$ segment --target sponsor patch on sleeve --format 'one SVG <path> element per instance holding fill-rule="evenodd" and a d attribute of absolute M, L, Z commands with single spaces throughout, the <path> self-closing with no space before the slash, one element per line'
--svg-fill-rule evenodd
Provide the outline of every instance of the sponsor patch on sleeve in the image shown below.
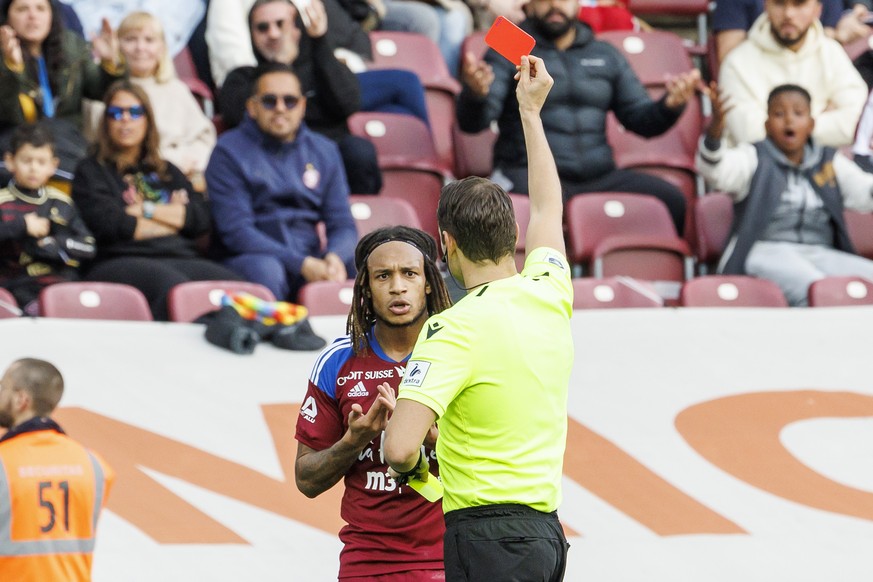
<path fill-rule="evenodd" d="M 302 406 L 300 410 L 300 415 L 306 420 L 311 423 L 314 423 L 318 413 L 317 409 L 317 405 L 315 399 L 310 395 L 306 400 Z"/>
<path fill-rule="evenodd" d="M 404 377 L 400 385 L 403 386 L 411 386 L 420 387 L 424 380 L 431 364 L 428 362 L 417 360 L 410 360 L 407 365 Z"/>
<path fill-rule="evenodd" d="M 558 267 L 562 270 L 566 270 L 565 263 L 560 256 L 550 253 L 546 255 L 546 260 L 550 263 Z"/>

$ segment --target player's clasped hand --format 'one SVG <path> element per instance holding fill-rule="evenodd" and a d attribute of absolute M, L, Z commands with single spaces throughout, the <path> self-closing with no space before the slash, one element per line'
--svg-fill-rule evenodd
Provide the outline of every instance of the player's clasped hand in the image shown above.
<path fill-rule="evenodd" d="M 360 404 L 352 404 L 348 419 L 348 426 L 356 441 L 362 446 L 369 442 L 383 431 L 387 425 L 390 414 L 394 410 L 395 398 L 393 390 L 386 382 L 377 387 L 380 394 L 365 415 Z"/>

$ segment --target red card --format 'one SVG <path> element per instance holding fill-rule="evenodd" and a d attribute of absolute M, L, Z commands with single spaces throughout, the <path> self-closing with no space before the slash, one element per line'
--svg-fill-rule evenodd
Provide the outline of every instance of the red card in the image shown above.
<path fill-rule="evenodd" d="M 495 21 L 485 37 L 486 44 L 518 67 L 521 63 L 521 56 L 529 55 L 535 44 L 535 39 L 516 25 L 500 15 Z"/>

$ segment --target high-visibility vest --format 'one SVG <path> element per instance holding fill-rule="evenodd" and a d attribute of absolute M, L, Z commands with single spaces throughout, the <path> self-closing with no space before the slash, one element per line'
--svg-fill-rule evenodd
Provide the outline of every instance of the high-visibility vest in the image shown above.
<path fill-rule="evenodd" d="M 98 519 L 114 478 L 114 472 L 102 459 L 66 435 L 53 430 L 38 430 L 23 433 L 0 443 L 0 581 L 21 582 L 86 582 L 91 580 L 91 565 Z"/>

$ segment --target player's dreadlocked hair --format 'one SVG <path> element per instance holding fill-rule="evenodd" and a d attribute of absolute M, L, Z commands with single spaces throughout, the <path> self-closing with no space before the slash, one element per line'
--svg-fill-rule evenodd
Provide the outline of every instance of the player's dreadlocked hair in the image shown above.
<path fill-rule="evenodd" d="M 449 294 L 435 261 L 437 254 L 436 243 L 430 235 L 418 229 L 405 226 L 393 226 L 378 229 L 362 237 L 355 250 L 355 262 L 357 273 L 353 293 L 352 303 L 347 322 L 346 331 L 351 338 L 353 350 L 357 354 L 369 349 L 368 332 L 376 320 L 372 305 L 372 299 L 365 293 L 369 285 L 368 258 L 375 249 L 383 244 L 394 241 L 404 242 L 418 249 L 424 255 L 424 270 L 425 280 L 432 290 L 427 296 L 427 309 L 429 316 L 440 312 L 452 305 Z"/>

